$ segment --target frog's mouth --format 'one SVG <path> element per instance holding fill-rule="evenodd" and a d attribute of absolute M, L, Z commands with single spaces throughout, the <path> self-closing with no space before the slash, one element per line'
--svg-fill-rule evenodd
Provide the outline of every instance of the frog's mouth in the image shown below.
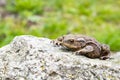
<path fill-rule="evenodd" d="M 61 45 L 67 48 L 72 50 L 76 50 L 81 48 L 81 46 L 77 46 L 65 43 L 62 43 Z"/>

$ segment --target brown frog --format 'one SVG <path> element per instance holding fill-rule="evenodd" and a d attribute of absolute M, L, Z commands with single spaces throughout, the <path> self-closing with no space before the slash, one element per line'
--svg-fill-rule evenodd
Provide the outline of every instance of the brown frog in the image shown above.
<path fill-rule="evenodd" d="M 79 35 L 67 34 L 69 35 L 65 35 L 61 37 L 60 37 L 57 39 L 53 41 L 56 45 L 60 45 L 65 47 L 70 50 L 75 52 L 77 54 L 83 55 L 88 57 L 91 58 L 99 58 L 104 60 L 109 58 L 110 53 L 110 49 L 108 45 L 99 43 L 97 40 L 91 37 L 84 35 Z"/>

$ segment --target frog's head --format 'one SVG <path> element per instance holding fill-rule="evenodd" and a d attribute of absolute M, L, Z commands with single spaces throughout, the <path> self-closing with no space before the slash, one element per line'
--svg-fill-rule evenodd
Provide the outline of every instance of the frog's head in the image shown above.
<path fill-rule="evenodd" d="M 62 46 L 67 47 L 65 48 L 76 50 L 82 48 L 86 45 L 86 40 L 83 38 L 70 35 L 66 35 L 68 36 L 65 36 L 58 38 L 58 41 L 60 41 Z"/>

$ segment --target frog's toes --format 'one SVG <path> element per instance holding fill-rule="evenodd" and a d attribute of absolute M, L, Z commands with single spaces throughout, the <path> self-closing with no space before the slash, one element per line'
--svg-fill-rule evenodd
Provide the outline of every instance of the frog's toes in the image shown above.
<path fill-rule="evenodd" d="M 100 57 L 101 60 L 105 60 L 111 58 L 108 56 L 104 56 Z"/>
<path fill-rule="evenodd" d="M 59 42 L 54 40 L 50 42 L 57 46 L 60 46 L 62 44 Z"/>

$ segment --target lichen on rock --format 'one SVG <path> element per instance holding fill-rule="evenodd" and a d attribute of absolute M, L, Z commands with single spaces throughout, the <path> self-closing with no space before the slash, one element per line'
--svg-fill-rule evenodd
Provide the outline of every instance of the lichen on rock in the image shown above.
<path fill-rule="evenodd" d="M 0 49 L 0 80 L 120 80 L 120 58 L 119 60 L 120 54 L 119 56 L 120 53 L 117 53 L 117 57 L 116 55 L 113 55 L 113 59 L 109 60 L 104 60 L 94 59 L 86 58 L 88 57 L 73 54 L 73 52 L 65 50 L 61 47 L 57 47 L 52 44 L 50 39 L 44 38 L 40 38 L 32 36 L 26 35 L 22 35 L 24 36 L 19 36 L 15 37 L 11 43 L 1 48 Z"/>

